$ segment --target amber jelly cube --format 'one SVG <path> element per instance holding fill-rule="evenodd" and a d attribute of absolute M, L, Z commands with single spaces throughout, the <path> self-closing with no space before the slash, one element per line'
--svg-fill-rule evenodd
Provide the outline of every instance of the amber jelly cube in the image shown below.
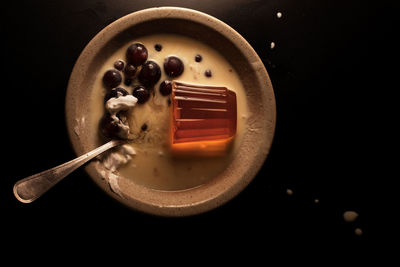
<path fill-rule="evenodd" d="M 224 152 L 236 133 L 237 115 L 237 111 L 236 94 L 225 87 L 184 83 L 179 81 L 173 81 L 172 92 L 172 110 L 171 133 L 171 146 L 173 151 L 180 152 L 187 152 L 203 154 L 212 154 Z"/>

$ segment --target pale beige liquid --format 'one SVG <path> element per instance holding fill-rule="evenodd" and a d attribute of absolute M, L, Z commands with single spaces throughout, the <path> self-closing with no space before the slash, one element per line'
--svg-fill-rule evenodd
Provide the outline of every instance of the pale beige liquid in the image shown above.
<path fill-rule="evenodd" d="M 137 183 L 151 188 L 163 190 L 178 190 L 190 188 L 200 185 L 215 177 L 225 169 L 238 149 L 245 132 L 246 119 L 249 115 L 246 102 L 246 95 L 239 77 L 231 65 L 216 51 L 210 47 L 193 39 L 176 35 L 149 35 L 128 43 L 110 57 L 100 71 L 96 80 L 91 103 L 92 137 L 100 143 L 102 142 L 98 132 L 97 123 L 104 113 L 104 96 L 106 90 L 102 83 L 102 77 L 106 70 L 113 68 L 113 63 L 119 59 L 125 60 L 125 53 L 128 46 L 135 42 L 143 43 L 149 51 L 148 59 L 157 62 L 163 72 L 161 78 L 155 86 L 155 97 L 151 96 L 150 100 L 142 105 L 136 105 L 129 114 L 129 122 L 131 131 L 139 136 L 132 144 L 137 153 L 128 164 L 119 169 L 120 175 Z M 163 70 L 164 59 L 171 55 L 175 55 L 183 61 L 185 69 L 182 75 L 176 78 L 177 80 L 212 85 L 224 86 L 235 92 L 237 97 L 237 132 L 231 148 L 224 156 L 214 157 L 174 157 L 169 151 L 169 125 L 170 107 L 168 103 L 168 97 L 162 96 L 159 92 L 159 83 L 168 78 Z M 131 93 L 134 84 L 139 84 L 135 79 L 131 86 L 119 85 Z M 212 72 L 212 77 L 208 78 L 203 73 L 209 68 Z M 154 49 L 154 44 L 161 44 L 163 49 L 159 52 Z M 195 62 L 196 53 L 203 57 L 201 63 Z M 145 122 L 148 128 L 144 134 L 140 128 Z"/>

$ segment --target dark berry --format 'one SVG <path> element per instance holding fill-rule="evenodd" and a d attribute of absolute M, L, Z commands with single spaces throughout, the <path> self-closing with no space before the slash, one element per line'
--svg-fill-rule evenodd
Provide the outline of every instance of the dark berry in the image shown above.
<path fill-rule="evenodd" d="M 163 81 L 160 85 L 159 89 L 160 93 L 164 96 L 170 95 L 172 91 L 172 82 L 168 80 L 164 80 L 166 81 Z"/>
<path fill-rule="evenodd" d="M 148 52 L 146 48 L 143 44 L 139 43 L 134 43 L 128 47 L 126 54 L 126 56 L 128 63 L 133 64 L 131 65 L 138 66 L 143 65 L 146 61 L 148 56 Z"/>
<path fill-rule="evenodd" d="M 118 60 L 114 62 L 114 66 L 117 70 L 121 71 L 123 70 L 125 65 L 124 61 L 120 60 Z"/>
<path fill-rule="evenodd" d="M 146 123 L 144 123 L 141 127 L 142 132 L 143 131 L 146 131 L 148 127 Z"/>
<path fill-rule="evenodd" d="M 184 66 L 182 61 L 177 57 L 174 56 L 170 56 L 164 60 L 164 70 L 169 77 L 177 77 L 181 75 L 182 74 L 184 70 Z"/>
<path fill-rule="evenodd" d="M 116 87 L 121 84 L 122 78 L 120 72 L 115 69 L 107 70 L 103 77 L 103 81 L 105 86 L 110 89 Z"/>
<path fill-rule="evenodd" d="M 202 60 L 202 56 L 199 54 L 198 53 L 195 57 L 195 61 L 197 62 L 201 62 Z"/>
<path fill-rule="evenodd" d="M 145 86 L 147 87 L 151 87 L 152 86 L 158 82 L 161 76 L 161 70 L 158 64 L 153 61 L 148 61 L 143 65 L 138 77 L 139 81 Z"/>
<path fill-rule="evenodd" d="M 124 70 L 124 74 L 125 72 L 126 77 L 130 78 L 134 77 L 135 73 L 136 75 L 137 68 L 131 64 L 130 64 L 126 65 L 126 66 Z"/>
<path fill-rule="evenodd" d="M 162 45 L 160 44 L 155 44 L 154 48 L 155 48 L 156 51 L 161 51 L 162 49 Z"/>
<path fill-rule="evenodd" d="M 129 93 L 123 88 L 119 87 L 115 88 L 114 88 L 107 92 L 104 99 L 104 102 L 106 102 L 111 98 L 117 98 L 121 96 L 125 96 Z"/>
<path fill-rule="evenodd" d="M 205 72 L 205 76 L 208 77 L 212 77 L 212 73 L 211 70 L 207 69 Z"/>
<path fill-rule="evenodd" d="M 133 89 L 132 95 L 138 99 L 138 104 L 142 104 L 146 102 L 147 102 L 148 98 L 149 100 L 150 95 L 150 91 L 143 86 L 139 86 L 141 85 L 137 86 Z"/>
<path fill-rule="evenodd" d="M 99 123 L 99 127 L 100 131 L 105 137 L 112 138 L 118 137 L 119 133 L 120 133 L 120 129 L 117 122 L 115 122 L 111 116 L 107 112 L 101 119 Z"/>
<path fill-rule="evenodd" d="M 134 79 L 129 78 L 125 78 L 124 83 L 126 86 L 130 86 L 132 84 L 133 80 Z"/>

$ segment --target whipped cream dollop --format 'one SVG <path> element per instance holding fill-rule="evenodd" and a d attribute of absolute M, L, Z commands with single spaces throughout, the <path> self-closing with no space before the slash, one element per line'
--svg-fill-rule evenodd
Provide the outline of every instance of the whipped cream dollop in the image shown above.
<path fill-rule="evenodd" d="M 136 153 L 135 149 L 129 144 L 125 144 L 116 148 L 110 152 L 104 155 L 101 161 L 96 167 L 97 170 L 103 178 L 107 180 L 110 187 L 112 191 L 122 197 L 123 195 L 119 186 L 118 181 L 120 177 L 118 173 L 118 169 L 122 166 L 128 163 Z"/>
<path fill-rule="evenodd" d="M 118 112 L 130 109 L 130 108 L 135 106 L 138 100 L 137 98 L 132 95 L 127 95 L 125 96 L 121 95 L 118 97 L 113 97 L 108 100 L 105 105 L 106 110 L 114 117 Z"/>
<path fill-rule="evenodd" d="M 127 118 L 123 116 L 118 117 L 117 115 L 119 112 L 128 110 L 136 105 L 138 99 L 132 95 L 128 95 L 124 96 L 120 94 L 119 93 L 118 97 L 114 97 L 109 99 L 106 103 L 105 105 L 105 109 L 110 113 L 111 117 L 116 125 L 118 125 L 119 129 L 120 129 L 119 136 L 120 137 L 124 139 L 130 139 L 130 130 L 129 126 L 127 122 Z"/>
<path fill-rule="evenodd" d="M 119 167 L 127 163 L 131 159 L 133 155 L 137 155 L 135 149 L 131 146 L 127 144 L 120 146 L 117 150 L 109 153 L 103 160 L 103 165 L 104 165 L 106 169 L 110 170 L 111 172 L 115 172 Z"/>
<path fill-rule="evenodd" d="M 110 186 L 111 190 L 122 197 L 123 197 L 118 182 L 119 178 L 118 169 L 129 162 L 136 153 L 135 149 L 130 144 L 124 144 L 105 154 L 97 166 L 96 165 L 97 170 L 103 178 L 107 180 Z M 110 98 L 105 104 L 105 109 L 110 115 L 113 121 L 119 127 L 118 137 L 125 139 L 131 139 L 130 129 L 126 115 L 127 114 L 118 114 L 122 111 L 126 111 L 135 106 L 138 100 L 137 98 L 132 95 L 127 95 L 125 96 L 118 92 L 118 96 Z"/>

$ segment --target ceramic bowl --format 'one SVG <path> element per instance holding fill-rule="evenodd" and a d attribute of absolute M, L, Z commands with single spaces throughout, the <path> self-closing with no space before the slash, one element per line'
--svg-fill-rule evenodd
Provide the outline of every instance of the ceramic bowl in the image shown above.
<path fill-rule="evenodd" d="M 262 62 L 254 50 L 245 39 L 227 24 L 211 16 L 201 12 L 189 9 L 172 7 L 161 7 L 147 9 L 132 13 L 117 20 L 106 27 L 91 40 L 80 55 L 74 67 L 69 81 L 66 98 L 66 117 L 70 140 L 77 155 L 83 154 L 98 146 L 89 133 L 90 125 L 99 123 L 87 120 L 83 123 L 79 120 L 91 111 L 88 104 L 93 87 L 94 80 L 106 58 L 123 45 L 132 40 L 151 33 L 171 33 L 191 37 L 207 44 L 217 50 L 236 69 L 245 88 L 250 116 L 247 121 L 247 125 L 253 130 L 246 131 L 241 146 L 229 166 L 219 175 L 210 181 L 198 187 L 179 191 L 165 191 L 148 188 L 123 178 L 117 180 L 123 193 L 123 197 L 116 194 L 111 190 L 109 185 L 96 170 L 94 161 L 87 165 L 86 170 L 95 183 L 99 186 L 108 194 L 120 202 L 133 209 L 156 215 L 169 216 L 181 216 L 197 214 L 213 209 L 227 202 L 243 190 L 256 175 L 263 164 L 269 152 L 274 133 L 276 116 L 275 100 L 272 85 L 267 72 Z"/>

